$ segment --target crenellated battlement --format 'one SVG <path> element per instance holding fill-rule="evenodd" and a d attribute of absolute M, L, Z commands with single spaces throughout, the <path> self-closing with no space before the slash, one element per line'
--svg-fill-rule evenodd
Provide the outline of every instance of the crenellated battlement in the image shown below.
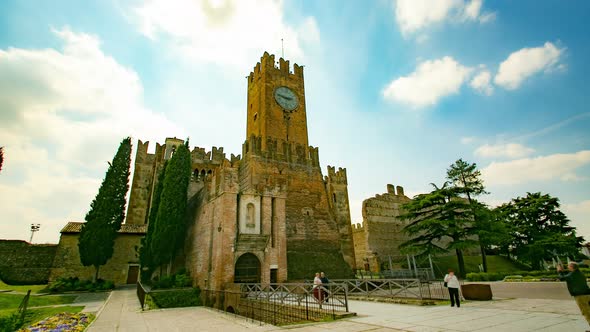
<path fill-rule="evenodd" d="M 353 233 L 357 233 L 364 232 L 365 231 L 364 224 L 360 223 L 355 223 L 357 224 L 352 224 L 352 231 Z"/>
<path fill-rule="evenodd" d="M 342 184 L 347 184 L 347 179 L 346 168 L 338 168 L 338 171 L 335 170 L 335 167 L 331 166 L 328 166 L 328 173 L 327 177 L 331 183 Z"/>
<path fill-rule="evenodd" d="M 213 146 L 209 152 L 204 148 L 195 146 L 191 152 L 191 160 L 192 168 L 211 170 L 221 165 L 226 161 L 233 165 L 239 163 L 241 159 L 240 155 L 231 154 L 231 160 L 227 160 L 223 147 L 217 147 Z M 166 138 L 166 144 L 162 144 L 156 143 L 156 151 L 152 154 L 148 153 L 149 142 L 143 142 L 139 139 L 137 146 L 136 163 L 151 164 L 155 162 L 162 162 L 165 158 L 167 156 L 172 153 L 173 149 L 182 144 L 184 144 L 184 140 L 174 138 Z"/>
<path fill-rule="evenodd" d="M 308 146 L 280 139 L 274 139 L 270 137 L 266 137 L 263 145 L 263 137 L 253 135 L 243 143 L 242 150 L 242 154 L 245 156 L 251 154 L 263 157 L 269 160 L 301 164 L 308 164 L 312 166 L 319 167 L 319 149 L 316 147 Z"/>
<path fill-rule="evenodd" d="M 392 184 L 387 184 L 387 193 L 391 195 L 401 196 L 405 196 L 403 187 L 401 186 L 397 186 L 397 187 Z"/>
<path fill-rule="evenodd" d="M 280 74 L 292 79 L 303 80 L 303 67 L 296 64 L 293 65 L 293 71 L 291 71 L 290 64 L 289 60 L 286 60 L 280 57 L 277 67 L 277 62 L 275 62 L 275 55 L 271 55 L 267 52 L 265 52 L 248 77 L 249 84 L 254 82 L 265 75 L 269 74 L 274 75 Z"/>
<path fill-rule="evenodd" d="M 191 160 L 193 164 L 197 163 L 204 164 L 210 164 L 208 163 L 216 164 L 220 164 L 226 159 L 223 151 L 223 147 L 218 148 L 213 146 L 211 151 L 206 151 L 205 148 L 196 147 L 195 146 L 191 152 Z"/>
<path fill-rule="evenodd" d="M 156 148 L 155 153 L 148 153 L 149 141 L 143 142 L 138 139 L 136 157 L 135 162 L 136 164 L 140 163 L 141 164 L 151 164 L 157 161 L 161 161 L 163 157 L 164 151 L 164 145 L 160 145 L 159 143 L 156 143 Z"/>

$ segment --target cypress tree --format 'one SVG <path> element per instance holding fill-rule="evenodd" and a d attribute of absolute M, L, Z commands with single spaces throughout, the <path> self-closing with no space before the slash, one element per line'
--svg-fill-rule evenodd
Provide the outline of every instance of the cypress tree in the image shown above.
<path fill-rule="evenodd" d="M 153 235 L 150 242 L 151 251 L 153 260 L 156 266 L 160 266 L 166 263 L 171 263 L 175 256 L 179 248 L 183 245 L 185 234 L 185 218 L 187 203 L 187 194 L 191 171 L 191 160 L 187 139 L 187 144 L 179 146 L 168 163 L 164 178 L 160 201 L 153 229 Z"/>
<path fill-rule="evenodd" d="M 148 220 L 148 227 L 146 235 L 141 241 L 141 247 L 139 253 L 140 262 L 142 271 L 142 279 L 148 281 L 157 265 L 154 262 L 154 253 L 151 246 L 153 240 L 157 214 L 164 182 L 165 174 L 168 162 L 165 162 L 160 172 L 154 192 L 152 203 Z"/>
<path fill-rule="evenodd" d="M 122 141 L 114 158 L 107 171 L 104 179 L 95 198 L 92 202 L 90 210 L 85 217 L 86 222 L 82 226 L 78 241 L 81 263 L 85 266 L 95 266 L 94 282 L 98 278 L 99 267 L 107 262 L 112 257 L 114 249 L 114 242 L 125 216 L 126 195 L 129 188 L 129 183 L 131 152 L 131 138 L 127 137 Z"/>

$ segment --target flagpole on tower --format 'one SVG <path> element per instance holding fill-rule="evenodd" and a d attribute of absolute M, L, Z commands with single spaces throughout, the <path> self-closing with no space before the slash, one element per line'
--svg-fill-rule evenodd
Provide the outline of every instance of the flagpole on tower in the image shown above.
<path fill-rule="evenodd" d="M 281 56 L 284 60 L 284 49 L 283 38 L 281 38 L 281 44 L 282 56 Z"/>

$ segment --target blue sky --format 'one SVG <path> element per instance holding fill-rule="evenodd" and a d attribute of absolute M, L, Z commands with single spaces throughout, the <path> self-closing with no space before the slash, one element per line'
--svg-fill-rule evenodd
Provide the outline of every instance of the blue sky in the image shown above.
<path fill-rule="evenodd" d="M 60 228 L 68 221 L 82 221 L 121 138 L 128 136 L 150 142 L 152 146 L 170 136 L 191 137 L 191 144 L 208 149 L 223 146 L 227 154 L 239 154 L 245 135 L 246 77 L 265 50 L 280 57 L 283 38 L 285 58 L 305 66 L 306 97 L 310 145 L 320 147 L 320 160 L 324 173 L 327 165 L 347 168 L 352 222 L 362 222 L 361 205 L 363 200 L 386 191 L 386 184 L 402 185 L 409 196 L 431 190 L 430 183 L 443 184 L 447 167 L 459 158 L 477 163 L 490 194 L 481 198 L 493 206 L 537 190 L 560 198 L 563 210 L 581 234 L 590 241 L 590 88 L 586 82 L 590 74 L 589 1 L 486 1 L 482 0 L 394 1 L 189 1 L 44 1 L 10 0 L 0 3 L 0 145 L 5 146 L 6 161 L 0 177 L 0 238 L 28 239 L 30 223 L 42 224 L 33 242 L 57 242 Z"/>

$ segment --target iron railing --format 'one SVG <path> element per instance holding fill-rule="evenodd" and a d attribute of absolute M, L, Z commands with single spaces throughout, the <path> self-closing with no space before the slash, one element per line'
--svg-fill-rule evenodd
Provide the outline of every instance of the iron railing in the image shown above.
<path fill-rule="evenodd" d="M 201 295 L 203 305 L 243 316 L 250 319 L 275 325 L 280 325 L 306 321 L 318 321 L 328 318 L 335 319 L 339 317 L 348 315 L 347 285 L 332 283 L 314 288 L 313 284 L 299 283 L 274 283 L 272 284 L 237 284 L 236 290 L 204 290 Z"/>
<path fill-rule="evenodd" d="M 427 299 L 438 300 L 445 300 L 449 299 L 448 289 L 444 287 L 442 281 L 429 281 L 413 278 L 407 278 L 405 279 L 337 279 L 331 281 L 338 284 L 346 284 L 349 296 L 376 297 L 401 298 L 407 298 L 423 300 Z"/>
<path fill-rule="evenodd" d="M 138 281 L 137 284 L 137 289 L 136 291 L 138 298 L 139 299 L 142 311 L 144 310 L 145 306 L 146 295 L 149 293 L 149 290 L 146 290 L 142 284 L 142 283 Z"/>
<path fill-rule="evenodd" d="M 17 326 L 21 326 L 24 322 L 25 317 L 28 306 L 28 304 L 30 297 L 31 290 L 28 290 L 26 295 L 24 297 L 19 306 L 17 310 Z"/>

